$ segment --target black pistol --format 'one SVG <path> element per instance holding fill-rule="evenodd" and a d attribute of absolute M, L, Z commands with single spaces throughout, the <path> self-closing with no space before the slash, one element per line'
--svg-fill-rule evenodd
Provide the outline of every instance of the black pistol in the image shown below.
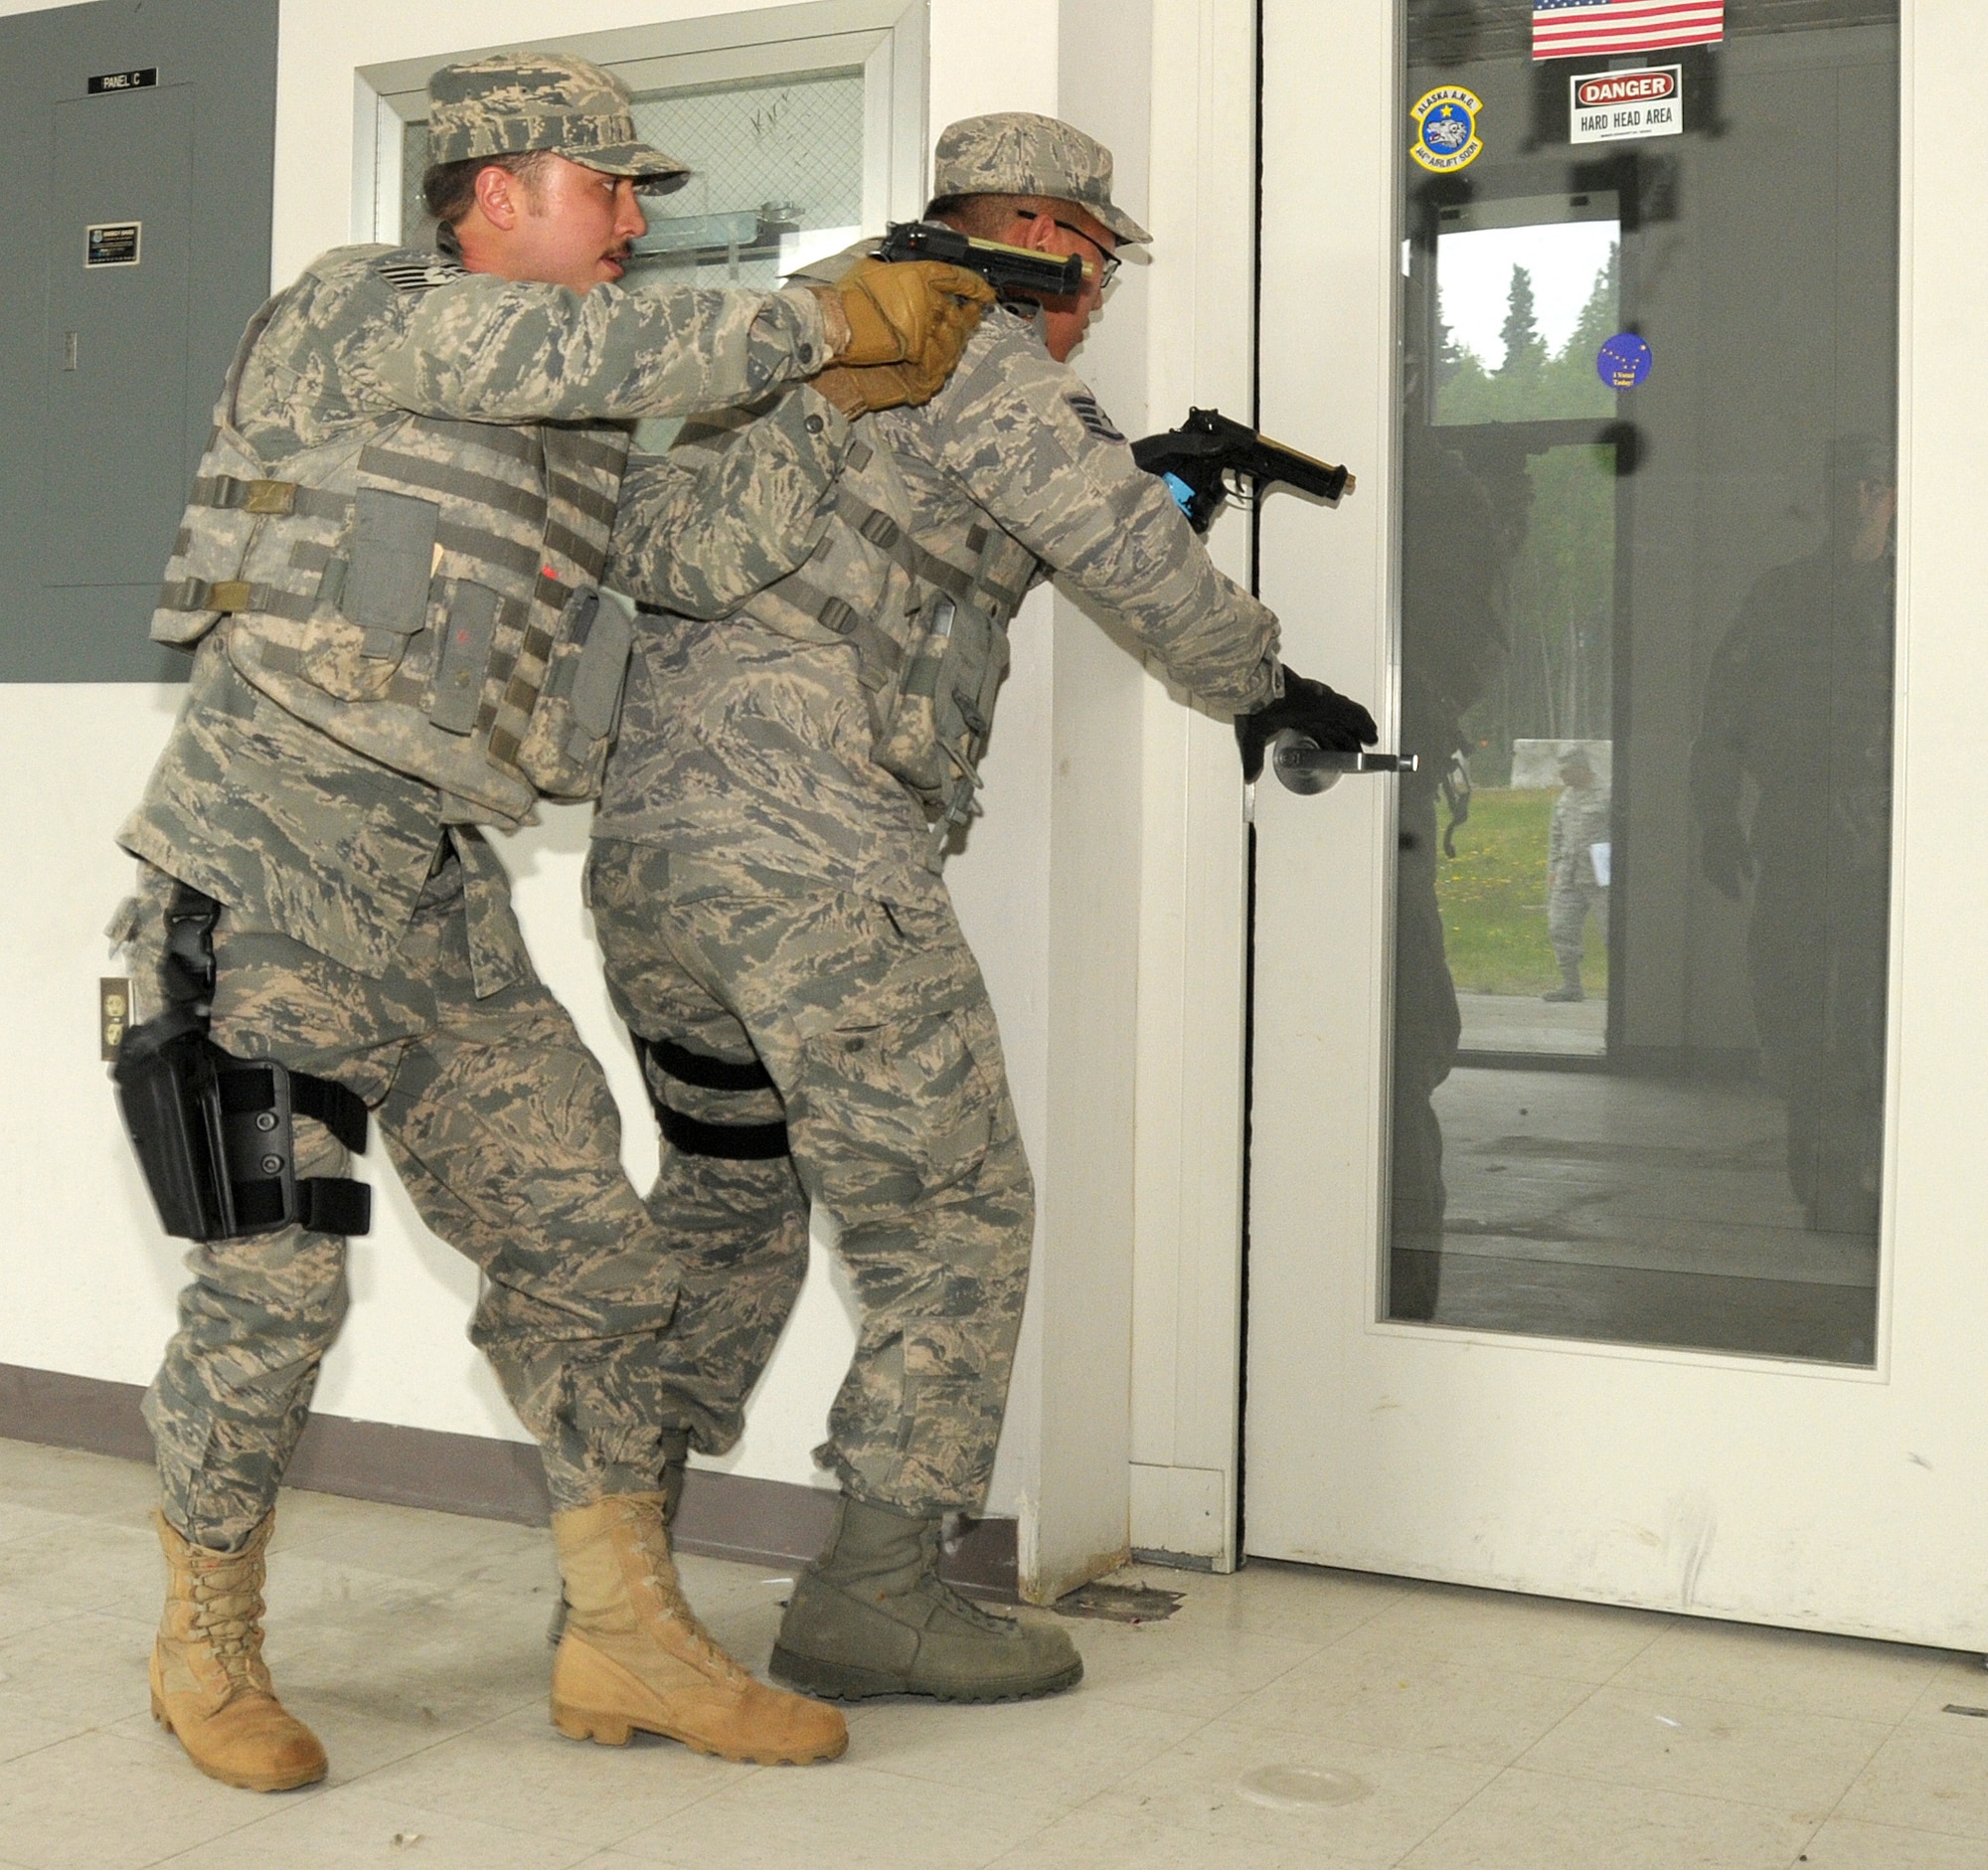
<path fill-rule="evenodd" d="M 1278 482 L 1334 504 L 1358 483 L 1345 466 L 1335 466 L 1278 443 L 1213 410 L 1191 409 L 1188 419 L 1180 427 L 1134 441 L 1131 448 L 1139 467 L 1164 479 L 1197 534 L 1205 532 L 1232 489 L 1232 481 L 1246 482 L 1246 492 L 1256 496 Z"/>
<path fill-rule="evenodd" d="M 1045 296 L 1073 296 L 1083 290 L 1083 262 L 1079 255 L 1061 257 L 1003 244 L 977 240 L 941 223 L 909 222 L 890 225 L 876 255 L 885 261 L 929 260 L 954 264 L 978 273 L 999 293 L 1015 292 Z"/>

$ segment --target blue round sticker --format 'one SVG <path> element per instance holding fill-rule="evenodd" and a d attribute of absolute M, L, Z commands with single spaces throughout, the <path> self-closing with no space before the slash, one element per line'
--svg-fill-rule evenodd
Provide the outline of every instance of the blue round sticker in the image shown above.
<path fill-rule="evenodd" d="M 1595 366 L 1600 379 L 1610 390 L 1623 391 L 1638 388 L 1650 376 L 1654 360 L 1651 346 L 1635 332 L 1622 332 L 1608 339 L 1599 349 Z"/>

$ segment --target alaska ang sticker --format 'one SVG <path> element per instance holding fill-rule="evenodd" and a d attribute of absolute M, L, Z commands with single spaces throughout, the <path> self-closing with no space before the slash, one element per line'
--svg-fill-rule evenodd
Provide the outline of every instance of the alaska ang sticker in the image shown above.
<path fill-rule="evenodd" d="M 1624 332 L 1611 337 L 1600 347 L 1596 362 L 1597 373 L 1605 386 L 1616 391 L 1634 390 L 1647 380 L 1653 368 L 1654 358 L 1650 345 L 1635 332 Z"/>
<path fill-rule="evenodd" d="M 1448 173 L 1467 167 L 1485 148 L 1477 130 L 1483 103 L 1473 92 L 1461 86 L 1445 85 L 1426 92 L 1410 111 L 1417 132 L 1409 154 L 1424 169 L 1437 173 Z"/>
<path fill-rule="evenodd" d="M 1074 392 L 1067 395 L 1066 401 L 1086 430 L 1101 439 L 1111 442 L 1123 442 L 1126 438 L 1112 424 L 1093 397 L 1087 394 Z"/>

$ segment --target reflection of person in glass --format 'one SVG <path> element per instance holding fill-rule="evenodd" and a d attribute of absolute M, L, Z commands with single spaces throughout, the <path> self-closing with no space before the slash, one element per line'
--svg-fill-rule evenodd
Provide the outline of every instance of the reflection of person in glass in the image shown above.
<path fill-rule="evenodd" d="M 1551 1003 L 1580 1002 L 1586 999 L 1581 977 L 1583 935 L 1591 911 L 1605 934 L 1607 922 L 1607 854 L 1609 846 L 1610 789 L 1598 780 L 1587 748 L 1577 744 L 1561 755 L 1558 768 L 1563 787 L 1554 805 L 1550 827 L 1548 861 L 1548 930 L 1563 981 L 1541 997 Z"/>
<path fill-rule="evenodd" d="M 1442 1172 L 1443 1136 L 1430 1101 L 1455 1064 L 1461 1022 L 1437 900 L 1437 801 L 1446 791 L 1460 823 L 1468 790 L 1459 757 L 1466 740 L 1461 719 L 1503 667 L 1508 649 L 1504 537 L 1485 489 L 1459 458 L 1419 426 L 1410 429 L 1405 477 L 1401 745 L 1421 755 L 1420 768 L 1401 779 L 1396 918 L 1396 977 L 1389 1317 L 1432 1318 L 1437 1296 L 1446 1195 Z"/>
<path fill-rule="evenodd" d="M 1866 436 L 1832 443 L 1828 474 L 1828 535 L 1819 550 L 1760 577 L 1712 664 L 1691 777 L 1706 877 L 1736 902 L 1752 880 L 1747 962 L 1763 1075 L 1786 1104 L 1789 1180 L 1812 1228 L 1830 1232 L 1876 1233 L 1881 1149 L 1889 857 L 1896 484 L 1892 450 Z M 1749 825 L 1741 821 L 1746 779 L 1757 791 Z"/>

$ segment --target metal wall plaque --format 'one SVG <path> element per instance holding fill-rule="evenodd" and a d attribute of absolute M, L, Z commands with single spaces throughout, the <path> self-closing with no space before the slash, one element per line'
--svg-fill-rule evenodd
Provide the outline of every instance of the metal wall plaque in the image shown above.
<path fill-rule="evenodd" d="M 142 222 L 122 222 L 92 225 L 86 228 L 86 245 L 84 265 L 88 267 L 137 266 L 140 262 Z"/>

